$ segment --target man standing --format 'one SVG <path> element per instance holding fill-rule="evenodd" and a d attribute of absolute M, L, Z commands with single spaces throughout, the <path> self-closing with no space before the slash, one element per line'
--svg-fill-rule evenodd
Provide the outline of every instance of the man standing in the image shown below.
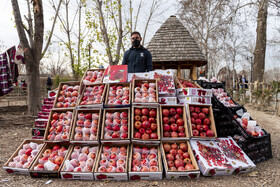
<path fill-rule="evenodd" d="M 151 53 L 145 48 L 140 44 L 140 43 L 142 39 L 140 33 L 136 31 L 135 31 L 131 33 L 131 37 L 132 47 L 124 53 L 123 62 L 122 60 L 122 65 L 127 65 L 128 67 L 128 73 L 136 73 L 152 71 L 153 70 L 152 59 Z"/>

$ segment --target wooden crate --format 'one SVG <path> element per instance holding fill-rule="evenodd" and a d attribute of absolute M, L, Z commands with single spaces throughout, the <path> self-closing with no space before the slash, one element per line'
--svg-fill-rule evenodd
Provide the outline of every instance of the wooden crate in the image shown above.
<path fill-rule="evenodd" d="M 133 143 L 137 143 L 152 144 L 159 144 L 160 142 L 160 129 L 159 108 L 155 106 L 132 106 L 132 110 L 131 111 L 132 115 L 130 116 L 132 116 L 131 125 L 132 130 L 131 133 L 131 139 Z M 156 118 L 157 130 L 158 139 L 152 139 L 146 140 L 138 139 L 134 137 L 135 130 L 134 129 L 135 116 L 134 112 L 136 108 L 140 109 L 147 108 L 151 109 L 155 109 L 157 114 Z"/>
<path fill-rule="evenodd" d="M 58 99 L 60 95 L 61 90 L 62 92 L 62 88 L 64 85 L 73 86 L 80 86 L 80 82 L 78 81 L 71 81 L 67 82 L 60 82 L 57 93 L 55 99 L 53 106 L 54 109 L 58 109 L 56 108 L 60 109 L 69 108 L 74 109 L 77 105 L 77 103 L 81 94 L 81 87 L 79 87 L 78 94 L 78 96 L 75 103 L 75 106 L 69 107 L 63 107 L 59 108 L 57 107 Z"/>
<path fill-rule="evenodd" d="M 129 82 L 125 83 L 121 83 L 122 82 L 118 83 L 108 83 L 107 85 L 106 98 L 104 103 L 104 107 L 109 108 L 127 107 L 130 107 L 131 105 L 131 83 Z M 110 89 L 111 86 L 118 86 L 129 87 L 129 104 L 121 105 L 119 105 L 109 104 L 108 101 Z"/>
<path fill-rule="evenodd" d="M 158 105 L 159 102 L 158 97 L 159 99 L 158 90 L 158 83 L 156 82 L 159 82 L 155 79 L 134 79 L 133 82 L 132 93 L 131 98 L 132 96 L 132 104 L 135 105 Z M 156 102 L 146 102 L 148 103 L 136 102 L 135 99 L 135 88 L 137 83 L 155 83 L 156 85 Z"/>
<path fill-rule="evenodd" d="M 11 173 L 27 175 L 29 174 L 28 170 L 32 165 L 32 164 L 36 159 L 39 154 L 40 151 L 43 147 L 43 145 L 41 147 L 36 155 L 33 159 L 30 165 L 27 169 L 21 168 L 16 168 L 8 166 L 9 162 L 10 162 L 14 159 L 13 158 L 17 156 L 19 151 L 23 148 L 23 145 L 31 142 L 39 144 L 45 144 L 43 140 L 26 139 L 21 143 L 21 144 L 11 156 L 3 166 L 3 168 L 7 173 Z"/>
<path fill-rule="evenodd" d="M 65 108 L 66 109 L 52 109 L 49 115 L 49 118 L 47 126 L 45 131 L 44 138 L 45 142 L 69 142 L 70 140 L 71 133 L 72 129 L 73 119 L 75 115 L 75 111 L 73 109 L 69 109 Z M 52 141 L 47 139 L 48 135 L 49 135 L 49 131 L 51 127 L 52 117 L 55 112 L 60 113 L 72 112 L 72 119 L 70 121 L 70 128 L 68 138 L 64 140 L 55 141 L 55 140 Z"/>
<path fill-rule="evenodd" d="M 200 171 L 196 160 L 191 147 L 189 141 L 181 140 L 171 140 L 167 141 L 162 141 L 160 145 L 162 154 L 163 162 L 165 170 L 165 175 L 167 179 L 173 179 L 183 177 L 187 177 L 191 179 L 194 178 L 198 178 L 200 175 Z M 178 143 L 176 144 L 182 143 L 186 143 L 188 147 L 188 153 L 189 153 L 192 164 L 195 168 L 195 169 L 183 171 L 172 171 L 168 169 L 167 159 L 166 158 L 166 154 L 163 145 L 166 143 L 170 143 L 170 145 L 173 143 Z"/>
<path fill-rule="evenodd" d="M 101 132 L 101 137 L 100 139 L 102 144 L 114 143 L 118 143 L 128 144 L 130 143 L 130 139 L 131 135 L 130 136 L 131 128 L 131 121 L 130 116 L 131 118 L 130 109 L 131 108 L 117 108 L 113 109 L 104 109 L 103 117 L 101 127 L 102 127 Z M 128 138 L 126 139 L 105 139 L 104 137 L 105 131 L 105 127 L 106 113 L 108 112 L 112 113 L 117 112 L 127 112 L 128 114 Z"/>
<path fill-rule="evenodd" d="M 215 122 L 213 114 L 213 110 L 211 105 L 199 105 L 191 104 L 187 104 L 186 106 L 187 111 L 188 123 L 189 128 L 191 137 L 193 139 L 201 139 L 199 140 L 216 139 L 217 137 L 217 133 L 216 129 Z M 209 108 L 209 112 L 208 116 L 211 122 L 210 126 L 210 130 L 212 130 L 214 132 L 215 136 L 213 137 L 207 137 L 195 136 L 194 137 L 191 123 L 191 119 L 189 107 L 190 106 L 208 107 Z"/>
<path fill-rule="evenodd" d="M 160 108 L 160 113 L 161 129 L 161 140 L 188 140 L 190 138 L 188 124 L 187 119 L 186 110 L 185 106 L 179 105 L 161 105 Z M 182 108 L 183 112 L 184 113 L 180 116 L 182 117 L 184 122 L 185 134 L 187 136 L 183 137 L 164 137 L 163 134 L 164 134 L 163 129 L 163 124 L 164 126 L 163 119 L 162 110 L 165 109 L 169 109 L 171 108 Z"/>
<path fill-rule="evenodd" d="M 193 84 L 198 88 L 203 88 L 195 82 L 190 80 L 177 77 L 175 79 L 174 77 L 175 86 L 177 89 L 182 88 L 184 88 L 182 84 L 181 84 L 179 80 L 180 80 L 192 83 Z"/>
<path fill-rule="evenodd" d="M 80 108 L 102 108 L 103 106 L 103 104 L 105 97 L 107 87 L 105 83 L 99 83 L 97 84 L 84 86 L 80 97 L 77 103 L 77 106 Z M 102 96 L 99 103 L 93 104 L 81 105 L 82 99 L 83 101 L 84 94 L 86 90 L 86 87 L 102 86 L 100 85 L 104 85 L 104 89 L 102 95 Z"/>
<path fill-rule="evenodd" d="M 53 178 L 59 178 L 60 176 L 60 172 L 65 161 L 65 157 L 66 159 L 69 153 L 69 150 L 71 150 L 71 146 L 74 146 L 68 143 L 64 142 L 59 142 L 61 143 L 45 143 L 44 147 L 41 150 L 38 154 L 38 155 L 34 161 L 31 167 L 30 168 L 29 173 L 31 177 L 38 178 L 44 177 Z M 59 145 L 64 147 L 68 150 L 66 155 L 65 155 L 64 159 L 59 168 L 57 171 L 49 171 L 43 170 L 45 171 L 35 171 L 34 168 L 39 162 L 39 159 L 43 157 L 43 154 L 46 149 L 52 149 L 55 145 Z"/>
<path fill-rule="evenodd" d="M 129 179 L 132 180 L 142 179 L 143 180 L 162 180 L 163 174 L 162 157 L 161 158 L 160 146 L 158 145 L 152 145 L 142 144 L 132 143 L 130 146 L 129 163 L 129 168 L 128 172 L 129 174 Z M 133 152 L 133 148 L 134 146 L 151 148 L 154 147 L 158 148 L 157 149 L 157 153 L 158 171 L 156 172 L 144 172 L 138 171 L 136 172 L 131 170 L 132 168 L 132 164 L 133 158 L 132 160 Z"/>
<path fill-rule="evenodd" d="M 100 109 L 77 109 L 73 118 L 72 129 L 70 138 L 70 142 L 74 144 L 98 144 L 99 142 L 101 122 L 102 122 L 102 110 Z M 87 141 L 81 140 L 74 140 L 76 124 L 77 122 L 79 112 L 80 113 L 98 113 L 99 115 L 98 123 L 97 132 L 96 140 L 91 140 Z"/>

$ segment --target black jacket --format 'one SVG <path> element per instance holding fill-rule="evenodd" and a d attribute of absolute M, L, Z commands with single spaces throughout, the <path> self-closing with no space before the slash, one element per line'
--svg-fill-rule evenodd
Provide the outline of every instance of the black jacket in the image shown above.
<path fill-rule="evenodd" d="M 142 46 L 139 48 L 134 48 L 132 47 L 124 53 L 123 62 L 122 60 L 122 65 L 128 65 L 128 73 L 137 73 L 151 71 L 153 70 L 152 59 L 151 53 L 146 49 Z"/>

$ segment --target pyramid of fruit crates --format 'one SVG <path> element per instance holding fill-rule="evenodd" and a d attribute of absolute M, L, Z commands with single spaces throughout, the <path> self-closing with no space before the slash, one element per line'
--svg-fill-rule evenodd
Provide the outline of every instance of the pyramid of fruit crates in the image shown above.
<path fill-rule="evenodd" d="M 43 140 L 25 140 L 5 164 L 3 168 L 9 173 L 28 174 L 34 177 L 60 177 L 64 179 L 105 180 L 134 180 L 138 179 L 151 180 L 159 180 L 163 178 L 172 179 L 180 177 L 197 178 L 202 174 L 206 176 L 223 175 L 229 175 L 235 173 L 252 171 L 256 166 L 240 148 L 234 139 L 230 137 L 218 138 L 220 125 L 216 129 L 215 120 L 219 120 L 215 113 L 217 108 L 212 109 L 211 101 L 212 89 L 203 89 L 194 82 L 175 77 L 170 70 L 162 70 L 145 73 L 130 74 L 121 76 L 128 77 L 127 82 L 103 83 L 104 69 L 88 69 L 80 82 L 66 82 L 60 83 L 53 107 L 50 112 Z M 115 73 L 115 77 L 120 74 Z"/>

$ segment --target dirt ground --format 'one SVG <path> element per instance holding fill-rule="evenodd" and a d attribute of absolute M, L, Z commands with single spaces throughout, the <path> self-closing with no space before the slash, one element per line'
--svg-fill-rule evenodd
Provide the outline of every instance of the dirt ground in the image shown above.
<path fill-rule="evenodd" d="M 92 181 L 79 181 L 56 179 L 40 178 L 42 179 L 34 179 L 29 176 L 25 176 L 8 174 L 2 169 L 0 173 L 0 186 L 80 186 L 87 186 L 91 185 L 102 186 L 112 186 L 116 187 L 121 186 L 194 186 L 252 186 L 273 186 L 277 187 L 280 186 L 280 139 L 279 133 L 280 127 L 280 118 L 267 113 L 253 110 L 247 107 L 248 112 L 251 114 L 252 118 L 256 120 L 267 132 L 271 133 L 272 141 L 273 159 L 257 164 L 257 169 L 251 173 L 245 174 L 239 174 L 230 176 L 208 177 L 200 177 L 199 179 L 191 180 L 187 179 L 167 180 L 165 179 L 161 181 L 130 181 L 118 182 L 112 181 L 110 182 L 106 181 L 102 182 Z M 31 129 L 35 118 L 29 117 L 25 115 L 27 108 L 26 106 L 12 106 L 8 107 L 0 107 L 0 166 L 1 168 L 11 155 L 25 138 L 31 138 Z M 53 181 L 47 185 L 45 183 L 50 180 Z"/>

